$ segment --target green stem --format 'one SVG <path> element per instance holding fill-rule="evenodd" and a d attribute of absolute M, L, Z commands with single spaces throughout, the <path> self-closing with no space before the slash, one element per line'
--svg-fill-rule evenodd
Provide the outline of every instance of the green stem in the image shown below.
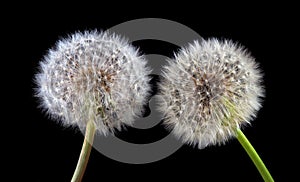
<path fill-rule="evenodd" d="M 85 171 L 89 158 L 92 147 L 93 139 L 94 141 L 95 130 L 95 126 L 93 122 L 91 121 L 90 120 L 87 124 L 86 129 L 84 142 L 82 147 L 79 159 L 74 173 L 72 178 L 71 182 L 79 182 L 81 181 Z"/>
<path fill-rule="evenodd" d="M 261 159 L 251 144 L 243 133 L 239 128 L 237 131 L 237 138 L 240 143 L 246 151 L 249 156 L 253 162 L 260 173 L 265 182 L 270 182 L 274 182 L 274 181 L 271 175 Z"/>

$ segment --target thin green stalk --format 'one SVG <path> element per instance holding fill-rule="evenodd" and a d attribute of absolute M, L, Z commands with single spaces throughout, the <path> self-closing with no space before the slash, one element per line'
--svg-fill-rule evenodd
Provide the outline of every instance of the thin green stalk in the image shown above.
<path fill-rule="evenodd" d="M 79 159 L 74 173 L 72 178 L 71 182 L 81 182 L 83 176 L 87 165 L 92 147 L 93 142 L 95 133 L 95 126 L 93 122 L 91 121 L 90 120 L 87 124 L 86 129 L 84 142 L 82 147 Z"/>
<path fill-rule="evenodd" d="M 265 182 L 270 182 L 274 182 L 274 181 L 271 175 L 261 159 L 251 144 L 243 133 L 239 128 L 237 131 L 237 138 L 240 143 L 246 151 L 249 156 L 253 162 L 260 173 Z"/>

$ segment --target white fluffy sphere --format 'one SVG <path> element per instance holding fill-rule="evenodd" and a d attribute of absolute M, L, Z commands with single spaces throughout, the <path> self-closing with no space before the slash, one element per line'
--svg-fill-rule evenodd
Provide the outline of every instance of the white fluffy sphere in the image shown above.
<path fill-rule="evenodd" d="M 243 124 L 248 123 L 255 117 L 257 112 L 261 106 L 260 101 L 264 94 L 264 90 L 261 84 L 262 76 L 254 59 L 244 48 L 228 40 L 220 41 L 216 39 L 202 40 L 200 43 L 196 41 L 180 51 L 174 58 L 169 60 L 169 64 L 164 67 L 164 72 L 162 81 L 160 85 L 160 111 L 164 112 L 165 116 L 165 124 L 180 138 L 185 142 L 195 145 L 201 148 L 211 145 L 223 143 L 236 134 L 236 130 L 240 128 Z"/>
<path fill-rule="evenodd" d="M 65 39 L 58 41 L 55 47 L 49 51 L 40 64 L 40 70 L 35 78 L 37 86 L 36 90 L 42 106 L 47 112 L 51 116 L 62 121 L 66 125 L 75 125 L 84 128 L 89 120 L 94 122 L 97 129 L 100 133 L 105 135 L 115 129 L 121 129 L 123 124 L 131 125 L 135 117 L 140 116 L 142 112 L 144 102 L 149 94 L 150 88 L 148 83 L 150 71 L 146 66 L 146 61 L 143 56 L 139 55 L 137 50 L 124 39 L 117 35 L 104 32 L 91 31 L 93 32 L 76 33 Z"/>

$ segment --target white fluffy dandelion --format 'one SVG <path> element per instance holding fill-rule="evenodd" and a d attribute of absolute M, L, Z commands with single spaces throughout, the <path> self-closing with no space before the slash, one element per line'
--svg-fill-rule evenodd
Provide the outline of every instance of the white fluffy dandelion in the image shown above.
<path fill-rule="evenodd" d="M 40 72 L 35 76 L 37 96 L 41 101 L 41 105 L 51 117 L 61 121 L 65 125 L 75 125 L 86 130 L 85 139 L 77 166 L 73 176 L 72 181 L 81 181 L 85 170 L 91 149 L 95 131 L 105 135 L 117 129 L 121 129 L 124 124 L 131 125 L 135 117 L 140 116 L 145 102 L 150 91 L 149 80 L 150 71 L 146 66 L 146 61 L 143 56 L 139 55 L 137 50 L 126 40 L 118 35 L 94 31 L 92 32 L 76 33 L 65 39 L 59 40 L 54 49 L 50 49 L 49 52 L 40 63 Z"/>
<path fill-rule="evenodd" d="M 196 41 L 180 51 L 174 58 L 169 60 L 169 64 L 164 69 L 163 79 L 160 85 L 160 109 L 165 115 L 165 124 L 180 138 L 185 142 L 196 145 L 201 149 L 209 145 L 221 144 L 226 142 L 230 138 L 234 136 L 236 137 L 250 157 L 265 181 L 274 181 L 268 170 L 250 143 L 240 129 L 242 125 L 249 123 L 255 117 L 257 112 L 261 107 L 261 99 L 264 95 L 264 90 L 261 83 L 262 79 L 262 75 L 253 57 L 242 47 L 228 40 L 220 41 L 216 39 L 202 40 L 200 43 Z"/>
<path fill-rule="evenodd" d="M 196 145 L 201 148 L 211 145 L 219 144 L 223 143 L 236 134 L 236 130 L 253 119 L 261 106 L 260 101 L 263 95 L 263 86 L 261 85 L 262 75 L 257 64 L 246 50 L 231 41 L 226 40 L 222 41 L 215 39 L 209 39 L 208 41 L 196 42 L 181 50 L 173 59 L 169 60 L 169 64 L 164 69 L 163 80 L 160 85 L 161 91 L 161 99 L 160 110 L 165 112 L 166 119 L 165 123 L 172 129 L 176 136 L 181 138 L 185 142 Z"/>
<path fill-rule="evenodd" d="M 64 125 L 77 125 L 83 129 L 90 119 L 94 122 L 97 130 L 102 134 L 106 135 L 109 131 L 113 131 L 115 128 L 120 129 L 123 124 L 131 125 L 135 117 L 141 115 L 143 105 L 150 88 L 148 84 L 150 71 L 146 66 L 146 61 L 143 56 L 138 55 L 138 51 L 125 40 L 118 35 L 94 31 L 92 32 L 76 33 L 65 39 L 59 41 L 54 48 L 49 50 L 49 52 L 40 63 L 40 73 L 36 75 L 37 91 L 37 96 L 40 98 L 42 106 L 53 118 L 61 120 Z"/>

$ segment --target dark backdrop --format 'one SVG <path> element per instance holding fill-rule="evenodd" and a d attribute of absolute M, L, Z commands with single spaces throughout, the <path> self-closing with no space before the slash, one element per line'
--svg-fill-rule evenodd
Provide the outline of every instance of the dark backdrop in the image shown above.
<path fill-rule="evenodd" d="M 149 2 L 137 7 L 115 3 L 109 5 L 103 4 L 91 4 L 82 2 L 76 6 L 46 3 L 37 5 L 19 4 L 11 5 L 9 13 L 1 13 L 5 24 L 1 29 L 8 32 L 2 35 L 2 39 L 7 41 L 6 48 L 2 62 L 10 64 L 2 67 L 3 90 L 9 92 L 2 96 L 5 101 L 5 109 L 3 113 L 3 123 L 9 123 L 8 127 L 3 128 L 4 134 L 2 150 L 7 152 L 3 157 L 10 178 L 21 178 L 25 181 L 69 181 L 75 168 L 81 148 L 83 137 L 80 131 L 73 128 L 64 128 L 44 115 L 37 107 L 37 101 L 33 96 L 33 76 L 37 71 L 38 63 L 59 38 L 79 30 L 107 29 L 117 24 L 130 20 L 140 18 L 163 18 L 179 22 L 191 28 L 205 38 L 213 37 L 222 38 L 228 38 L 239 42 L 249 50 L 259 63 L 265 75 L 264 82 L 266 89 L 266 97 L 263 103 L 263 107 L 250 127 L 245 128 L 244 132 L 258 152 L 276 181 L 288 181 L 292 179 L 293 169 L 290 165 L 298 159 L 293 154 L 296 134 L 292 131 L 298 119 L 294 119 L 296 106 L 291 105 L 299 98 L 293 96 L 297 91 L 293 78 L 297 78 L 296 72 L 292 71 L 297 60 L 290 58 L 293 53 L 291 44 L 286 41 L 296 36 L 292 32 L 293 28 L 289 26 L 288 21 L 292 21 L 293 11 L 282 5 L 238 4 L 234 6 L 229 6 L 214 4 L 208 5 L 181 3 L 177 9 L 170 6 L 162 8 L 161 3 Z M 138 165 L 121 163 L 108 158 L 95 150 L 92 151 L 89 163 L 83 181 L 126 180 L 140 181 L 149 180 L 155 181 L 160 180 L 213 181 L 262 181 L 261 177 L 253 164 L 237 140 L 230 140 L 226 145 L 210 147 L 201 150 L 185 145 L 172 155 L 158 162 Z M 148 41 L 135 42 L 145 54 L 153 53 L 171 56 L 177 48 L 160 41 Z M 128 132 L 120 135 L 125 139 L 138 143 L 147 142 L 140 138 L 146 134 L 148 138 L 154 138 L 165 131 L 161 128 L 156 130 Z"/>

